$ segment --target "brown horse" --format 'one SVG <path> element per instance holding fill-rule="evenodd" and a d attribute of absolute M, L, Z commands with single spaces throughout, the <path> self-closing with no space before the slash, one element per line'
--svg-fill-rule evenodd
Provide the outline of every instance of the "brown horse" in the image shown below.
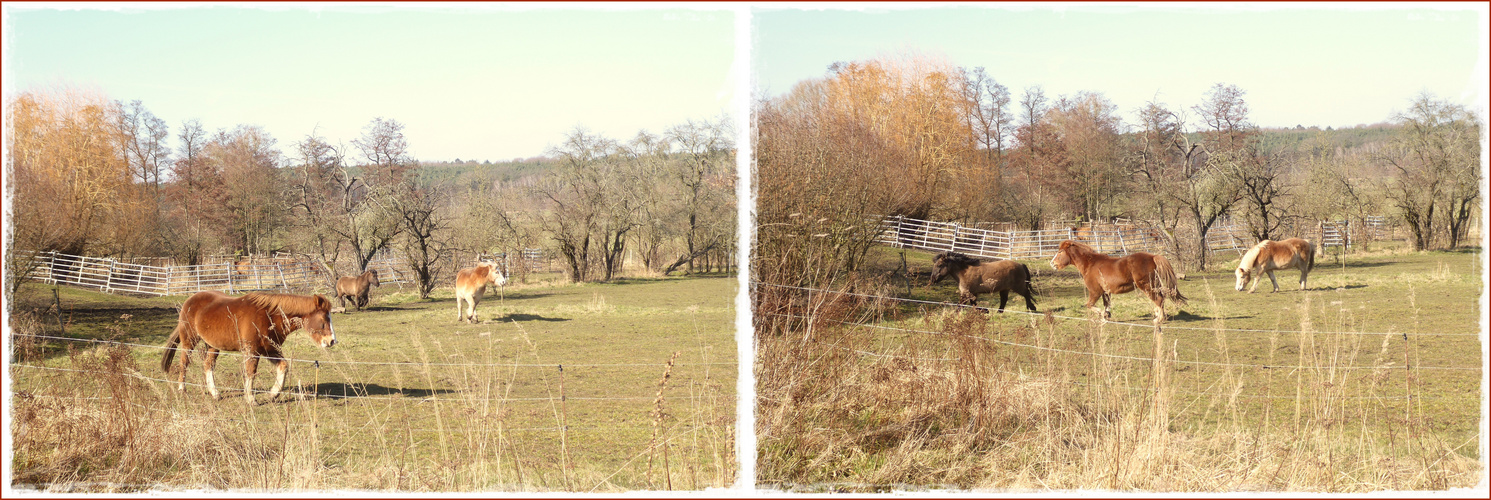
<path fill-rule="evenodd" d="M 377 271 L 369 268 L 362 275 L 338 278 L 335 289 L 337 297 L 344 312 L 349 298 L 359 311 L 369 303 L 370 287 L 381 287 Z"/>
<path fill-rule="evenodd" d="M 1298 238 L 1291 238 L 1281 241 L 1263 240 L 1243 255 L 1235 271 L 1236 279 L 1236 290 L 1241 291 L 1252 281 L 1252 286 L 1247 292 L 1254 293 L 1263 273 L 1267 273 L 1273 285 L 1273 292 L 1278 292 L 1278 284 L 1273 271 L 1283 269 L 1300 269 L 1300 290 L 1306 289 L 1307 277 L 1313 267 L 1315 248 L 1309 241 Z"/>
<path fill-rule="evenodd" d="M 1144 292 L 1155 305 L 1155 323 L 1165 322 L 1166 318 L 1163 302 L 1166 297 L 1181 305 L 1187 304 L 1187 299 L 1178 291 L 1178 278 L 1167 258 L 1139 251 L 1122 258 L 1115 258 L 1095 251 L 1087 245 L 1067 239 L 1060 244 L 1060 249 L 1051 261 L 1052 267 L 1059 270 L 1069 265 L 1074 265 L 1083 279 L 1087 293 L 1086 307 L 1095 309 L 1094 304 L 1100 297 L 1103 301 L 1102 318 L 1106 320 L 1111 317 L 1111 295 L 1125 293 L 1138 289 Z"/>
<path fill-rule="evenodd" d="M 288 334 L 304 327 L 316 344 L 324 348 L 334 346 L 336 339 L 329 314 L 331 303 L 323 295 L 308 296 L 254 292 L 237 298 L 215 291 L 204 291 L 192 295 L 182 306 L 177 325 L 166 343 L 166 351 L 160 367 L 168 373 L 179 343 L 183 351 L 177 389 L 184 391 L 184 380 L 190 357 L 199 340 L 207 345 L 207 353 L 203 363 L 207 386 L 214 399 L 220 398 L 212 374 L 219 351 L 241 351 L 245 354 L 244 399 L 251 404 L 255 403 L 252 388 L 260 357 L 276 364 L 276 380 L 270 394 L 271 401 L 275 398 L 283 386 L 289 363 L 283 356 L 281 348 Z"/>
<path fill-rule="evenodd" d="M 934 268 L 930 284 L 935 284 L 948 275 L 955 275 L 958 280 L 961 303 L 967 305 L 976 305 L 977 295 L 998 292 L 1000 296 L 998 312 L 1003 312 L 1011 290 L 1023 296 L 1030 311 L 1036 311 L 1031 282 L 1031 273 L 1026 265 L 1009 260 L 991 261 L 983 261 L 957 252 L 942 252 L 935 256 L 933 262 Z"/>
<path fill-rule="evenodd" d="M 457 303 L 458 322 L 463 320 L 472 323 L 476 323 L 475 308 L 485 291 L 488 284 L 503 286 L 507 280 L 495 262 L 486 261 L 478 263 L 474 268 L 461 269 L 457 274 L 455 292 Z M 469 304 L 469 314 L 463 314 L 462 307 L 463 300 Z"/>

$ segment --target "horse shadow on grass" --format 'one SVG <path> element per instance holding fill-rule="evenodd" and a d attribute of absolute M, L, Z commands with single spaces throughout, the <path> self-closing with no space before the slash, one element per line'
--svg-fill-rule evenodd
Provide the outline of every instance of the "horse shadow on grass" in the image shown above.
<path fill-rule="evenodd" d="M 505 316 L 491 320 L 498 322 L 512 322 L 535 321 L 554 322 L 569 321 L 571 318 L 545 317 L 537 314 L 517 313 L 512 313 Z"/>
<path fill-rule="evenodd" d="M 337 398 L 347 398 L 393 396 L 401 396 L 409 398 L 424 398 L 438 395 L 454 393 L 455 390 L 439 389 L 397 388 L 388 387 L 377 384 L 349 383 L 320 383 L 313 387 L 313 393 L 316 397 Z"/>
<path fill-rule="evenodd" d="M 548 292 L 514 291 L 516 292 L 505 292 L 502 294 L 493 293 L 489 292 L 483 296 L 483 301 L 502 300 L 523 300 L 547 297 L 555 294 Z"/>
<path fill-rule="evenodd" d="M 1169 316 L 1170 321 L 1189 322 L 1200 321 L 1227 320 L 1237 320 L 1253 318 L 1253 315 L 1249 315 L 1239 314 L 1223 316 L 1202 316 L 1189 311 L 1181 310 L 1174 313 Z"/>

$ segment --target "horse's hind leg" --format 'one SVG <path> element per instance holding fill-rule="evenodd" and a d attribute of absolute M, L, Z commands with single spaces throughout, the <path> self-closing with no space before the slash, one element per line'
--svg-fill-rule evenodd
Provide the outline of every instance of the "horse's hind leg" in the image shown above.
<path fill-rule="evenodd" d="M 1164 297 L 1162 293 L 1155 291 L 1146 291 L 1149 297 L 1155 305 L 1155 316 L 1154 323 L 1158 324 L 1166 322 L 1168 319 L 1163 305 Z"/>
<path fill-rule="evenodd" d="M 217 349 L 209 346 L 203 362 L 204 366 L 205 379 L 208 390 L 213 399 L 219 399 L 220 395 L 215 386 L 214 370 L 218 355 L 220 351 Z"/>
<path fill-rule="evenodd" d="M 1300 286 L 1299 290 L 1302 291 L 1306 290 L 1307 286 L 1307 278 L 1310 270 L 1302 265 L 1301 268 L 1301 273 L 1299 282 Z"/>
<path fill-rule="evenodd" d="M 1277 292 L 1279 288 L 1277 282 L 1275 275 L 1275 270 L 1268 270 L 1267 273 L 1270 279 L 1273 286 L 1273 292 Z"/>
<path fill-rule="evenodd" d="M 247 403 L 251 405 L 255 405 L 255 400 L 253 394 L 253 380 L 256 375 L 259 357 L 255 355 L 246 353 L 246 358 L 244 362 L 244 398 Z"/>

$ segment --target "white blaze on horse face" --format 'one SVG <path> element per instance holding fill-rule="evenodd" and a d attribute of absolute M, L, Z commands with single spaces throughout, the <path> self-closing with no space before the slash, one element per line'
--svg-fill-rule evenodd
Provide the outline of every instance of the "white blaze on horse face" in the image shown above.
<path fill-rule="evenodd" d="M 1235 287 L 1236 291 L 1243 291 L 1250 280 L 1251 275 L 1252 274 L 1240 267 L 1235 270 L 1236 280 L 1236 285 Z"/>
<path fill-rule="evenodd" d="M 327 316 L 327 328 L 330 333 L 329 338 L 329 342 L 327 339 L 323 339 L 323 347 L 333 347 L 336 343 L 336 337 L 334 329 L 330 316 Z"/>

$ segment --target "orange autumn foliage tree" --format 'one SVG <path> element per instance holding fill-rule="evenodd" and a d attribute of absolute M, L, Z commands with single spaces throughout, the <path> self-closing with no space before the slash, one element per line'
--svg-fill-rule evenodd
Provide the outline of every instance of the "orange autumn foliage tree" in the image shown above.
<path fill-rule="evenodd" d="M 826 78 L 801 82 L 783 97 L 757 103 L 756 182 L 758 189 L 758 241 L 765 259 L 789 260 L 806 252 L 822 259 L 815 268 L 855 270 L 875 233 L 871 219 L 889 214 L 928 219 L 966 200 L 986 197 L 998 177 L 984 172 L 964 100 L 964 80 L 957 68 L 923 58 L 836 63 Z M 795 269 L 801 267 L 777 261 L 775 269 Z M 798 279 L 810 279 L 809 274 L 797 273 Z"/>

